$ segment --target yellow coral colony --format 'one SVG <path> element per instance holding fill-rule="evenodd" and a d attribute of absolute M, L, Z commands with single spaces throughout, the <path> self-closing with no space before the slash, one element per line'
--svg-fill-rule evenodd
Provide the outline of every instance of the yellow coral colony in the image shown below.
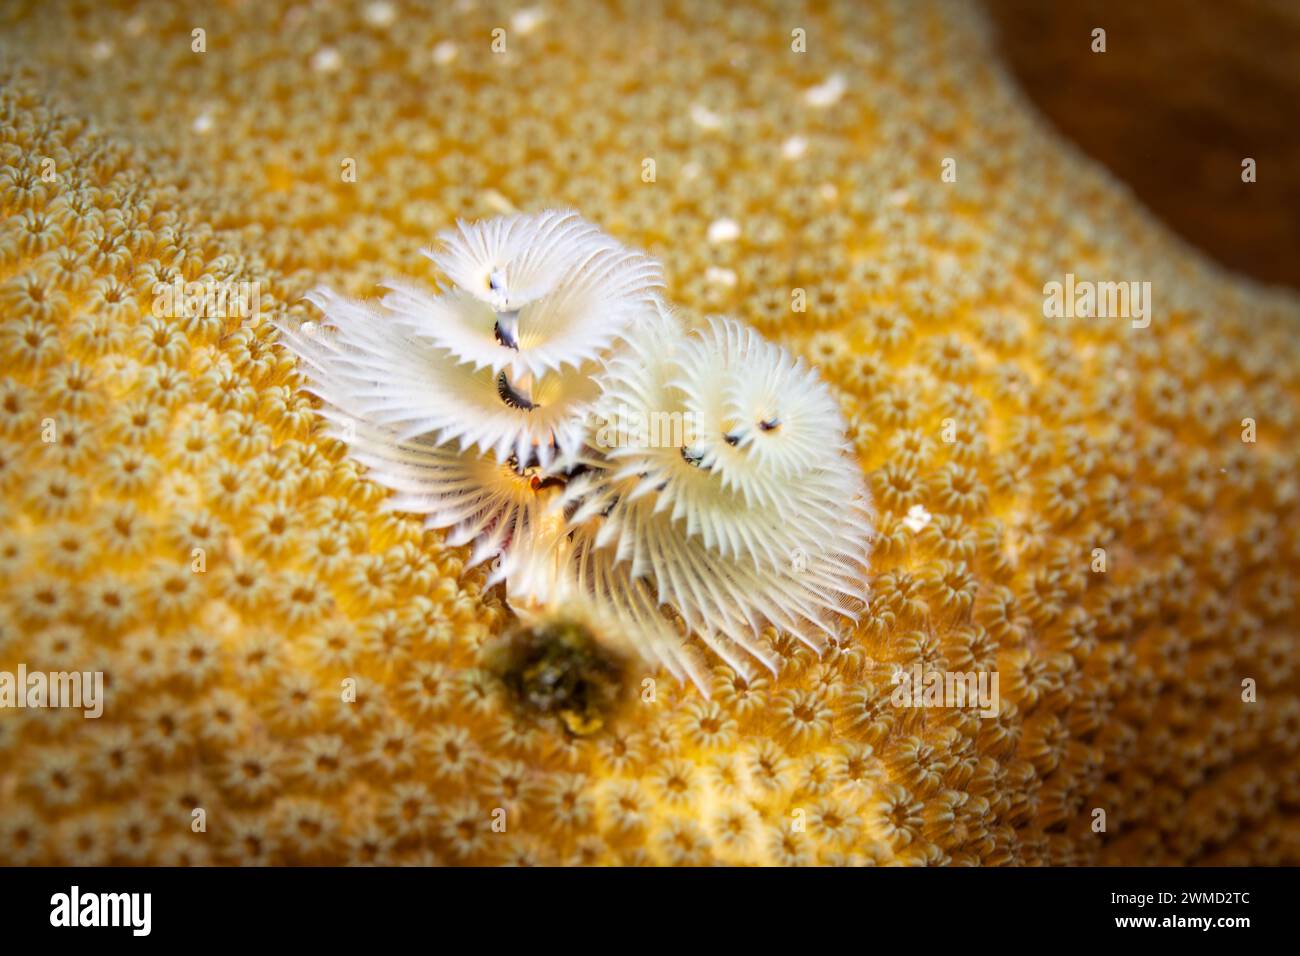
<path fill-rule="evenodd" d="M 1300 863 L 1300 734 L 1294 581 L 1300 558 L 1296 489 L 1300 303 L 1229 277 L 1174 240 L 1113 182 L 1046 131 L 1011 87 L 969 3 L 722 4 L 679 2 L 493 4 L 88 3 L 12 3 L 5 13 L 0 101 L 0 485 L 3 491 L 0 669 L 104 670 L 108 700 L 98 721 L 71 710 L 0 710 L 0 862 L 893 863 Z M 366 299 L 453 220 L 566 205 L 664 262 L 669 297 L 698 315 L 733 314 L 811 360 L 835 387 L 878 510 L 869 613 L 821 657 L 786 635 L 769 634 L 781 673 L 746 680 L 712 658 L 711 698 L 661 672 L 635 673 L 627 701 L 598 732 L 581 736 L 517 710 L 480 652 L 509 622 L 499 589 L 416 516 L 384 511 L 384 491 L 325 432 L 273 327 L 315 318 L 302 294 L 320 284 Z M 1067 275 L 1152 283 L 1152 321 L 1044 318 L 1042 287 Z M 1000 674 L 1000 714 L 892 706 L 891 672 L 915 666 Z M 156 283 L 256 283 L 261 319 L 154 307 Z"/>

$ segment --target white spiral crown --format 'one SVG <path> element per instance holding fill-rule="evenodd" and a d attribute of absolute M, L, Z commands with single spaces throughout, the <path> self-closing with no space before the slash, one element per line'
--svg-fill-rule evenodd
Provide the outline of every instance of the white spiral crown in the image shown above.
<path fill-rule="evenodd" d="M 308 297 L 326 317 L 320 329 L 280 326 L 285 343 L 296 354 L 330 428 L 377 482 L 395 491 L 388 508 L 425 515 L 428 526 L 448 531 L 448 543 L 471 546 L 470 565 L 496 558 L 488 583 L 505 582 L 510 603 L 520 614 L 577 613 L 596 623 L 599 639 L 622 643 L 707 693 L 706 666 L 687 644 L 691 632 L 740 673 L 752 675 L 754 659 L 774 671 L 778 660 L 760 636 L 769 624 L 817 648 L 866 606 L 871 506 L 859 467 L 847 453 L 843 421 L 834 398 L 814 371 L 740 322 L 717 318 L 690 332 L 661 301 L 659 263 L 624 247 L 570 211 L 458 224 L 429 255 L 449 282 L 434 292 L 396 281 L 376 307 L 318 290 Z"/>

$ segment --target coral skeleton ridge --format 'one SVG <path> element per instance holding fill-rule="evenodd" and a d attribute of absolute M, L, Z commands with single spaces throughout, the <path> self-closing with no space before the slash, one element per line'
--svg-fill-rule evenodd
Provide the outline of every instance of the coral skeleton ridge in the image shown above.
<path fill-rule="evenodd" d="M 426 514 L 429 528 L 452 529 L 450 543 L 472 545 L 468 566 L 493 561 L 488 583 L 505 582 L 511 605 L 526 614 L 576 615 L 591 622 L 599 638 L 632 648 L 709 695 L 710 671 L 684 644 L 659 605 L 746 677 L 754 677 L 750 659 L 777 673 L 777 655 L 761 641 L 764 625 L 775 625 L 821 652 L 842 619 L 853 623 L 865 609 L 870 529 L 869 496 L 847 446 L 843 416 L 825 384 L 804 362 L 735 320 L 716 319 L 690 334 L 655 293 L 662 280 L 657 262 L 623 247 L 574 213 L 549 211 L 464 224 L 443 233 L 430 256 L 449 282 L 440 296 L 398 283 L 376 308 L 319 289 L 308 297 L 324 314 L 324 324 L 279 329 L 306 366 L 310 391 L 325 402 L 324 414 L 372 479 L 396 491 L 392 508 Z M 608 430 L 630 420 L 675 422 L 652 440 Z"/>

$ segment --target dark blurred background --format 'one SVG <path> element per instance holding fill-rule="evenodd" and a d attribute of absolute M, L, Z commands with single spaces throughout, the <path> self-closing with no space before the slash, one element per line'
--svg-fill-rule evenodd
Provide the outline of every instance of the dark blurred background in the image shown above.
<path fill-rule="evenodd" d="M 999 30 L 1000 47 L 1027 94 L 1060 131 L 1130 184 L 1138 196 L 1174 229 L 1226 265 L 1258 279 L 1300 287 L 1300 0 L 983 0 Z M 1257 182 L 1242 182 L 1242 159 L 1255 158 Z M 1092 30 L 1106 29 L 1106 53 L 1092 52 Z"/>

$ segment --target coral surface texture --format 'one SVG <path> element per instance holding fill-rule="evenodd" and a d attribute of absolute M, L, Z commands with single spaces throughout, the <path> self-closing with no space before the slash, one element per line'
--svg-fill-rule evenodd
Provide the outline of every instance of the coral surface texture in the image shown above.
<path fill-rule="evenodd" d="M 1049 130 L 1011 81 L 977 6 L 961 2 L 722 3 L 701 0 L 364 2 L 15 0 L 0 18 L 0 671 L 103 672 L 103 715 L 37 707 L 0 709 L 0 864 L 1300 864 L 1300 654 L 1295 603 L 1300 557 L 1300 300 L 1229 274 L 1177 239 L 1108 174 Z M 567 208 L 663 264 L 666 295 L 697 330 L 719 315 L 744 321 L 815 368 L 839 405 L 875 511 L 867 610 L 820 653 L 771 626 L 761 638 L 772 668 L 739 673 L 695 638 L 708 691 L 634 658 L 612 703 L 567 721 L 528 705 L 548 667 L 585 666 L 590 650 L 567 631 L 511 681 L 491 651 L 516 624 L 502 586 L 445 533 L 398 509 L 321 418 L 282 332 L 322 318 L 305 294 L 321 286 L 365 300 L 389 277 L 435 282 L 423 250 L 455 221 Z M 997 714 L 961 706 L 899 706 L 900 674 L 997 674 Z M 1089 317 L 1044 306 L 1049 283 L 1136 282 L 1132 315 Z M 194 309 L 162 300 L 195 284 L 250 294 Z"/>

